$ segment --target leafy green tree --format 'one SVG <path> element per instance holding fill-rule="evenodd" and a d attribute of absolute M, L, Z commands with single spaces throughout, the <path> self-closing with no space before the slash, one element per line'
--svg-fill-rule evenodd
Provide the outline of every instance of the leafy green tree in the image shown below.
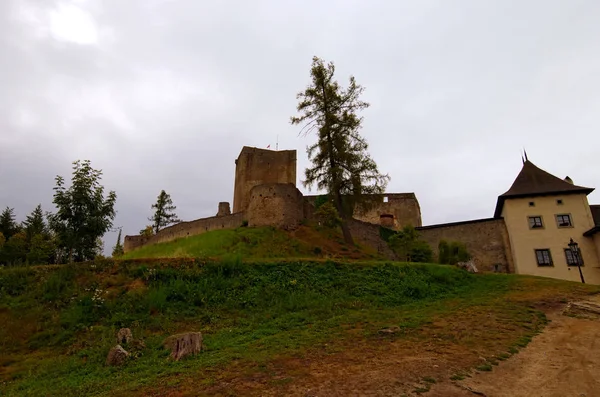
<path fill-rule="evenodd" d="M 447 242 L 449 241 L 441 240 L 438 245 L 438 262 L 441 264 L 447 264 L 454 265 L 460 262 L 465 262 L 472 258 L 469 253 L 465 244 L 461 242 L 455 241 Z"/>
<path fill-rule="evenodd" d="M 319 220 L 324 226 L 331 228 L 335 228 L 341 225 L 341 219 L 336 209 L 331 202 L 327 202 L 319 206 L 315 213 L 315 218 Z"/>
<path fill-rule="evenodd" d="M 11 265 L 18 265 L 25 262 L 27 253 L 27 247 L 26 236 L 24 232 L 20 231 L 9 238 L 4 245 L 2 252 L 2 257 L 0 261 L 1 262 Z"/>
<path fill-rule="evenodd" d="M 335 68 L 332 62 L 326 65 L 320 58 L 314 56 L 311 69 L 311 83 L 304 91 L 297 94 L 298 101 L 297 110 L 301 116 L 291 118 L 292 125 L 304 124 L 300 134 L 306 135 L 316 130 L 318 138 L 317 142 L 307 148 L 308 155 L 313 165 L 305 170 L 304 186 L 308 187 L 316 183 L 318 189 L 325 190 L 329 195 L 342 220 L 342 229 L 346 242 L 352 244 L 353 240 L 346 221 L 356 206 L 367 206 L 369 195 L 383 195 L 390 177 L 380 173 L 376 164 L 369 155 L 367 141 L 358 133 L 363 119 L 357 115 L 358 111 L 368 108 L 369 104 L 359 99 L 364 89 L 356 83 L 354 77 L 350 76 L 348 88 L 344 89 L 334 79 Z"/>
<path fill-rule="evenodd" d="M 45 264 L 50 263 L 51 259 L 56 247 L 53 240 L 44 235 L 40 234 L 34 234 L 29 243 L 28 251 L 26 256 L 28 263 L 33 264 Z"/>
<path fill-rule="evenodd" d="M 20 231 L 20 228 L 15 219 L 14 208 L 10 208 L 7 206 L 0 215 L 0 231 L 4 236 L 8 240 L 14 235 Z"/>
<path fill-rule="evenodd" d="M 427 242 L 420 240 L 418 232 L 414 227 L 408 225 L 390 237 L 388 242 L 391 248 L 396 254 L 401 261 L 412 262 L 421 262 L 428 263 L 433 261 L 433 251 Z"/>
<path fill-rule="evenodd" d="M 57 212 L 49 217 L 49 223 L 51 228 L 56 234 L 59 246 L 67 255 L 69 262 L 91 260 L 97 255 L 98 241 L 112 226 L 113 220 L 116 214 L 114 208 L 116 200 L 116 193 L 112 190 L 104 198 L 104 188 L 100 183 L 103 171 L 93 169 L 89 160 L 82 161 L 78 160 L 73 163 L 72 185 L 67 190 L 63 176 L 57 176 L 53 202 L 57 208 Z"/>
<path fill-rule="evenodd" d="M 122 230 L 120 227 L 119 230 L 117 241 L 113 249 L 112 253 L 112 257 L 119 257 L 123 255 L 124 253 L 123 245 L 121 243 Z"/>
<path fill-rule="evenodd" d="M 154 233 L 158 233 L 161 229 L 172 224 L 177 223 L 182 221 L 177 218 L 177 215 L 173 212 L 176 208 L 173 204 L 170 195 L 163 190 L 162 190 L 157 198 L 157 202 L 150 207 L 155 210 L 153 216 L 147 219 L 153 222 L 152 226 Z"/>
<path fill-rule="evenodd" d="M 144 228 L 145 229 L 140 230 L 139 234 L 144 237 L 146 237 L 148 238 L 154 235 L 154 230 L 152 226 L 150 225 L 149 225 Z"/>

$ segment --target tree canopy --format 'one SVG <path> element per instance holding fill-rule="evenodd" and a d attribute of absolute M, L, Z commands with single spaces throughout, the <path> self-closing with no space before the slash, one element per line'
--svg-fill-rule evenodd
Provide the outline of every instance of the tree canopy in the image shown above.
<path fill-rule="evenodd" d="M 100 183 L 102 176 L 102 171 L 93 169 L 89 160 L 82 161 L 78 160 L 73 163 L 72 183 L 70 187 L 66 189 L 64 177 L 56 176 L 56 184 L 53 202 L 57 208 L 57 212 L 49 217 L 50 228 L 57 234 L 59 246 L 69 258 L 69 262 L 90 260 L 94 258 L 98 250 L 98 241 L 112 226 L 113 220 L 116 214 L 114 207 L 116 200 L 116 193 L 112 190 L 104 198 L 104 188 Z"/>
<path fill-rule="evenodd" d="M 153 222 L 152 227 L 154 233 L 158 233 L 163 228 L 175 223 L 182 222 L 178 218 L 174 211 L 176 209 L 169 194 L 164 191 L 166 190 L 161 190 L 156 202 L 156 203 L 151 205 L 151 208 L 155 210 L 153 216 L 147 219 Z"/>
<path fill-rule="evenodd" d="M 342 229 L 346 242 L 352 243 L 353 239 L 347 226 L 346 220 L 351 217 L 355 206 L 366 206 L 369 202 L 369 195 L 378 195 L 383 194 L 390 177 L 380 173 L 376 164 L 367 151 L 368 145 L 366 141 L 359 133 L 363 118 L 358 116 L 358 112 L 368 107 L 368 103 L 359 99 L 365 88 L 357 84 L 354 77 L 350 76 L 348 88 L 342 88 L 334 78 L 335 66 L 331 62 L 326 65 L 322 59 L 314 56 L 310 72 L 311 82 L 305 90 L 297 94 L 298 103 L 297 110 L 301 115 L 291 117 L 292 125 L 303 124 L 300 133 L 306 135 L 313 132 L 317 134 L 317 141 L 306 149 L 312 165 L 305 170 L 304 186 L 309 187 L 316 183 L 318 189 L 325 190 L 332 198 L 334 205 L 342 219 Z"/>

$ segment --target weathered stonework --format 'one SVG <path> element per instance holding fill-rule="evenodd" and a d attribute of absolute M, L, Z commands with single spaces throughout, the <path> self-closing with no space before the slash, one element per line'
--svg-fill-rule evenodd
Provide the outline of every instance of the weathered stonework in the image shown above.
<path fill-rule="evenodd" d="M 229 202 L 220 202 L 218 206 L 218 211 L 217 216 L 222 216 L 231 215 L 231 211 Z"/>
<path fill-rule="evenodd" d="M 480 271 L 499 272 L 513 272 L 514 267 L 513 265 L 507 228 L 503 219 L 492 218 L 469 221 L 444 224 L 421 227 L 417 228 L 421 238 L 429 244 L 437 257 L 438 253 L 438 245 L 441 240 L 452 241 L 458 241 L 465 244 L 475 263 Z"/>
<path fill-rule="evenodd" d="M 296 185 L 296 150 L 274 151 L 244 146 L 236 162 L 236 166 L 233 207 L 233 213 L 242 212 L 248 208 L 251 190 L 256 186 L 264 184 L 280 183 L 285 184 L 290 183 Z"/>
<path fill-rule="evenodd" d="M 356 219 L 373 224 L 380 225 L 383 218 L 382 215 L 386 218 L 391 215 L 392 219 L 384 219 L 385 226 L 398 230 L 405 226 L 410 225 L 417 227 L 422 225 L 420 206 L 414 193 L 386 193 L 377 199 L 372 198 L 373 201 L 367 211 L 362 211 L 356 210 L 353 216 Z M 305 200 L 310 204 L 314 206 L 316 199 L 320 196 L 312 195 L 310 196 L 305 196 Z M 306 213 L 312 213 L 309 208 Z"/>
<path fill-rule="evenodd" d="M 204 218 L 187 222 L 183 222 L 164 228 L 150 238 L 146 238 L 141 236 L 126 236 L 124 240 L 124 251 L 125 253 L 142 246 L 164 242 L 172 241 L 176 239 L 201 234 L 209 231 L 223 229 L 230 229 L 242 226 L 244 216 L 243 212 L 224 216 L 216 216 L 208 218 Z"/>
<path fill-rule="evenodd" d="M 233 214 L 228 202 L 219 202 L 217 216 L 177 224 L 166 228 L 151 237 L 135 236 L 126 236 L 124 240 L 124 251 L 128 252 L 146 245 L 170 241 L 214 230 L 240 227 L 246 220 L 249 226 L 273 226 L 285 229 L 294 229 L 305 219 L 312 219 L 315 210 L 314 205 L 317 196 L 304 196 L 296 187 L 296 150 L 276 151 L 247 147 L 243 147 L 236 161 Z M 421 216 L 418 201 L 413 193 L 383 194 L 381 201 L 365 213 L 355 215 L 359 219 L 350 225 L 352 233 L 357 235 L 357 240 L 365 242 L 388 256 L 393 255 L 385 243 L 379 236 L 379 226 L 381 222 L 389 227 L 399 228 L 408 224 L 421 226 Z"/>
<path fill-rule="evenodd" d="M 297 227 L 304 218 L 303 196 L 301 192 L 296 188 L 294 184 L 265 184 L 256 186 L 251 190 L 247 213 L 247 219 L 250 226 L 273 226 L 285 229 L 293 229 Z"/>

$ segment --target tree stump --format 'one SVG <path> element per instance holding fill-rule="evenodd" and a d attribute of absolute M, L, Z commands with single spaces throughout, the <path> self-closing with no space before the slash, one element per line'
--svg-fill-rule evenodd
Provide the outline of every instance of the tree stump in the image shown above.
<path fill-rule="evenodd" d="M 183 357 L 200 353 L 202 349 L 202 334 L 199 332 L 191 332 L 174 335 L 169 337 L 163 342 L 163 346 L 167 349 L 171 351 L 171 356 L 175 361 L 179 361 Z"/>
<path fill-rule="evenodd" d="M 131 330 L 128 328 L 122 328 L 118 331 L 117 336 L 117 343 L 120 344 L 128 344 L 133 338 Z"/>
<path fill-rule="evenodd" d="M 117 345 L 111 349 L 108 354 L 106 361 L 106 365 L 111 366 L 119 366 L 125 363 L 126 360 L 129 355 L 129 353 L 123 349 L 120 345 Z"/>

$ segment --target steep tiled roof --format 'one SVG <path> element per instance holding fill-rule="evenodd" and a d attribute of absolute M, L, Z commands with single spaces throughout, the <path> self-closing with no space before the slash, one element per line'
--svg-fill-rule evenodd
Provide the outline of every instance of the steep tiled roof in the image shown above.
<path fill-rule="evenodd" d="M 548 173 L 527 160 L 525 161 L 521 170 L 517 177 L 508 191 L 498 197 L 494 218 L 500 216 L 505 199 L 509 198 L 530 197 L 555 194 L 591 193 L 594 189 L 575 185 Z"/>

